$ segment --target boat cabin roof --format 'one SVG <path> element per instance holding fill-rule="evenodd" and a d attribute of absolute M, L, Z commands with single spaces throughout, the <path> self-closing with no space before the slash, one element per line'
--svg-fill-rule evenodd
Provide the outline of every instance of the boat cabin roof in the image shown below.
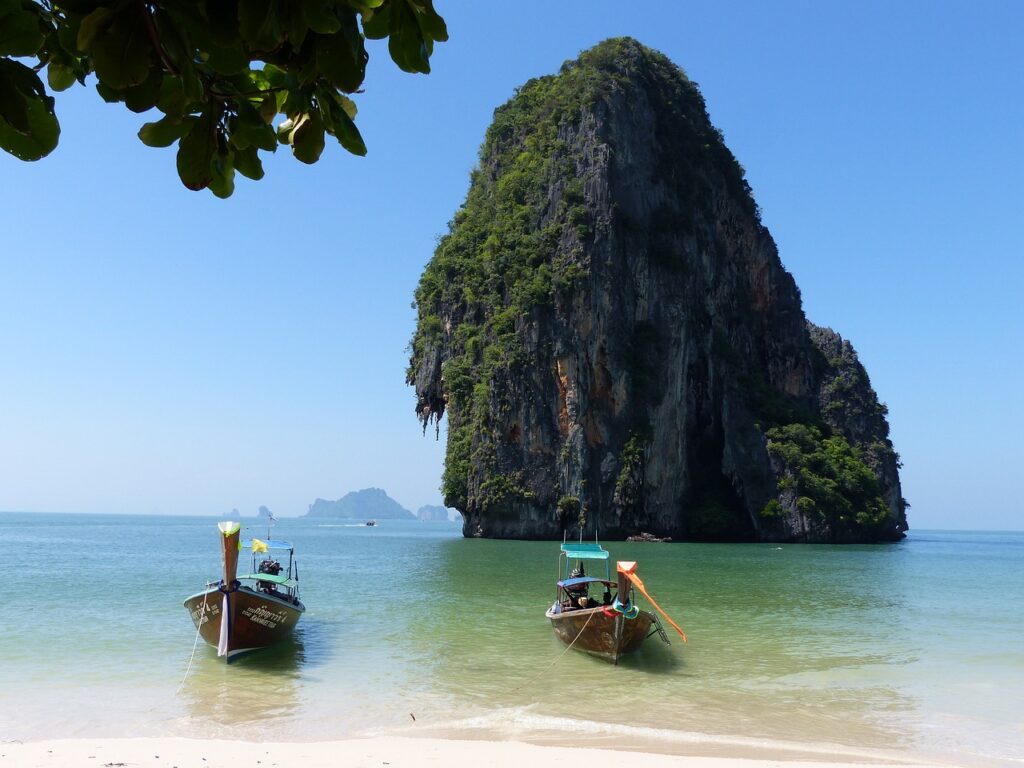
<path fill-rule="evenodd" d="M 588 559 L 607 560 L 610 554 L 597 543 L 579 542 L 577 543 L 563 543 L 561 546 L 561 551 L 567 558 L 581 560 Z"/>
<path fill-rule="evenodd" d="M 288 542 L 280 540 L 258 540 L 266 545 L 268 550 L 272 550 L 293 551 L 294 548 L 292 544 Z M 241 547 L 244 549 L 251 549 L 253 545 L 253 539 L 247 539 L 241 542 Z"/>
<path fill-rule="evenodd" d="M 566 579 L 557 582 L 557 587 L 564 589 L 568 589 L 586 584 L 587 585 L 595 583 L 602 584 L 609 587 L 616 586 L 615 582 L 595 577 L 589 577 L 585 576 Z"/>

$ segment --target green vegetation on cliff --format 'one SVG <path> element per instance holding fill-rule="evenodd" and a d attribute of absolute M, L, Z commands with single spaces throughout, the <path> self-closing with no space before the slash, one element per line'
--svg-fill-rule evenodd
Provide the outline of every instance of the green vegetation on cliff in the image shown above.
<path fill-rule="evenodd" d="M 566 138 L 578 130 L 583 116 L 600 102 L 622 96 L 631 75 L 639 74 L 662 89 L 665 108 L 685 115 L 694 130 L 665 138 L 667 142 L 683 143 L 679 156 L 699 158 L 678 177 L 676 186 L 692 199 L 699 191 L 697 162 L 713 162 L 753 213 L 757 212 L 741 167 L 708 120 L 703 98 L 683 72 L 665 57 L 625 37 L 605 41 L 563 65 L 559 75 L 536 78 L 521 86 L 509 102 L 497 109 L 480 152 L 480 166 L 472 172 L 469 192 L 426 268 L 414 296 L 418 317 L 407 380 L 412 385 L 426 355 L 443 348 L 442 390 L 428 407 L 418 409 L 424 424 L 449 411 L 449 432 L 442 491 L 451 506 L 463 507 L 469 493 L 467 479 L 472 465 L 494 466 L 488 441 L 474 440 L 474 435 L 494 430 L 492 411 L 497 407 L 491 385 L 497 375 L 528 363 L 520 332 L 523 319 L 552 308 L 560 300 L 567 300 L 588 273 L 587 243 L 605 222 L 592 222 L 574 157 L 568 150 Z M 483 506 L 504 497 L 528 495 L 515 478 L 491 478 L 479 487 Z"/>
<path fill-rule="evenodd" d="M 778 484 L 779 491 L 794 491 L 798 511 L 804 515 L 846 527 L 853 525 L 864 527 L 876 526 L 885 521 L 889 511 L 882 498 L 878 478 L 864 462 L 860 452 L 841 434 L 824 434 L 817 427 L 794 423 L 769 429 L 766 433 L 769 454 L 783 462 L 784 470 Z M 780 503 L 773 498 L 762 513 L 766 517 L 776 516 L 782 512 Z"/>

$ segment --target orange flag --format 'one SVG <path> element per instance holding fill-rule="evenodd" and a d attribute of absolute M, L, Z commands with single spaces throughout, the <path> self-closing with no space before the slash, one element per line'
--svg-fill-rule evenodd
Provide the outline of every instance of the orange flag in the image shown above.
<path fill-rule="evenodd" d="M 617 565 L 617 570 L 627 576 L 633 584 L 644 596 L 651 604 L 668 622 L 679 634 L 685 643 L 689 642 L 684 632 L 674 620 L 665 612 L 649 594 L 646 590 L 642 580 L 635 574 L 636 566 L 636 562 L 624 562 L 620 561 Z"/>

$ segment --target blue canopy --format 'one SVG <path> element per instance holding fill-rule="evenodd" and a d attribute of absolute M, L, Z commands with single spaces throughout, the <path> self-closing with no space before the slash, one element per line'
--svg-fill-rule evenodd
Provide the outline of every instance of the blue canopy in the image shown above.
<path fill-rule="evenodd" d="M 280 540 L 264 540 L 260 539 L 267 546 L 268 550 L 280 550 L 293 551 L 293 545 L 288 542 Z M 244 549 L 252 549 L 252 539 L 247 539 L 241 542 L 241 547 Z"/>
<path fill-rule="evenodd" d="M 567 558 L 580 560 L 587 559 L 607 560 L 610 554 L 597 543 L 563 543 L 560 550 L 565 554 Z"/>
<path fill-rule="evenodd" d="M 609 585 L 613 584 L 613 582 L 607 580 L 594 577 L 585 577 L 579 577 L 571 578 L 557 582 L 557 586 L 561 588 L 568 589 L 585 584 L 598 583 Z"/>

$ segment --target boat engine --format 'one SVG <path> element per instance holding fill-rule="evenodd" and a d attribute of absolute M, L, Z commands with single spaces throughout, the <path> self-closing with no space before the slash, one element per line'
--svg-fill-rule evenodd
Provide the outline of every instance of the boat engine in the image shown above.
<path fill-rule="evenodd" d="M 278 561 L 270 559 L 260 561 L 258 568 L 258 572 L 273 575 L 279 575 L 282 570 L 282 566 Z"/>

